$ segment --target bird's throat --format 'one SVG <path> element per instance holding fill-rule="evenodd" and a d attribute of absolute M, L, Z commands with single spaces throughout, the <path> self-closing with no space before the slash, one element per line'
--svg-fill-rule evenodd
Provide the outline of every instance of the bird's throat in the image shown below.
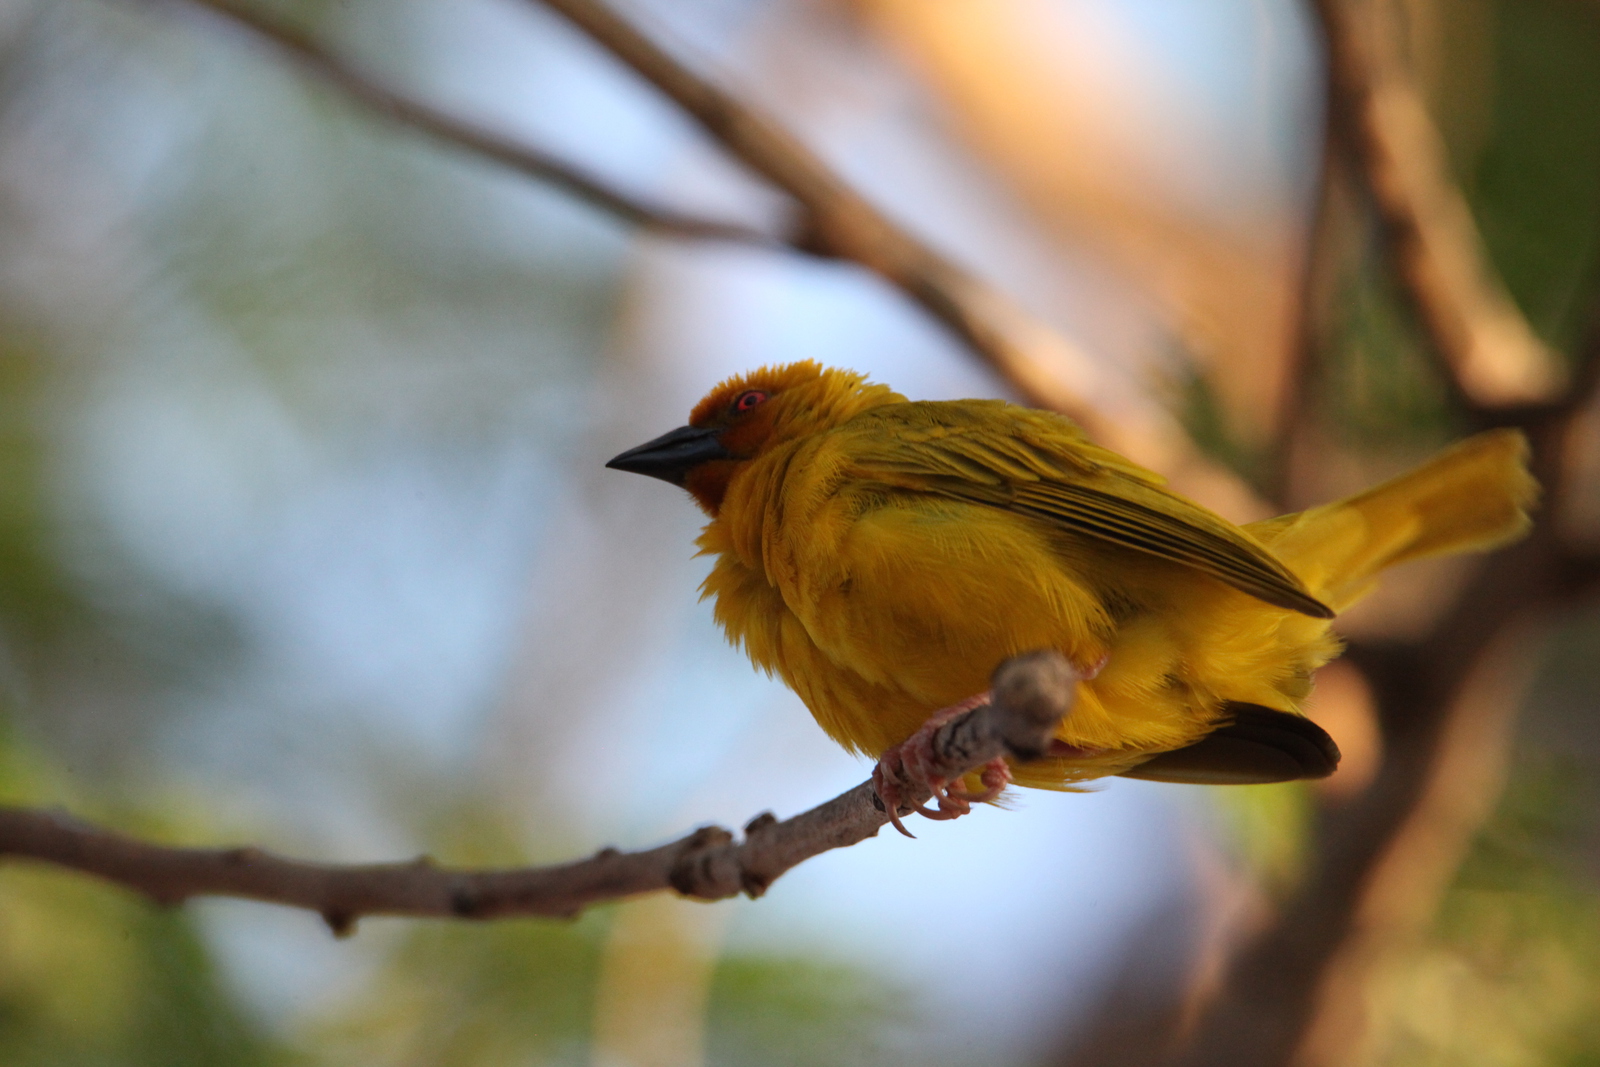
<path fill-rule="evenodd" d="M 735 460 L 718 460 L 701 464 L 687 473 L 683 487 L 688 490 L 702 509 L 713 518 L 718 517 L 730 483 L 741 464 Z"/>

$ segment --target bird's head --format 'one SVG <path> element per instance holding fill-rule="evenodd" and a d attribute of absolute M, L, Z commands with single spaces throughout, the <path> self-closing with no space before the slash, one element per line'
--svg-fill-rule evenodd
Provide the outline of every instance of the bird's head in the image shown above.
<path fill-rule="evenodd" d="M 716 516 L 731 479 L 751 462 L 783 444 L 839 425 L 865 409 L 905 400 L 885 386 L 870 383 L 860 374 L 807 361 L 764 368 L 723 380 L 694 407 L 687 424 L 610 459 L 606 467 L 655 477 L 686 488 L 709 515 Z"/>

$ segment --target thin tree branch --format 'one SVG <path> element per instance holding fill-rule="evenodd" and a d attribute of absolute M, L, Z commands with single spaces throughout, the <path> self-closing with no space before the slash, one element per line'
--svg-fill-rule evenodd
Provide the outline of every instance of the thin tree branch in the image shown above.
<path fill-rule="evenodd" d="M 499 870 L 469 870 L 438 867 L 425 857 L 405 864 L 339 865 L 293 861 L 256 848 L 190 849 L 155 845 L 46 811 L 0 807 L 0 855 L 42 860 L 127 886 L 160 904 L 175 905 L 195 896 L 230 896 L 308 909 L 319 913 L 337 935 L 349 934 L 359 918 L 370 915 L 482 919 L 518 916 L 572 916 L 597 903 L 670 888 L 695 899 L 716 900 L 744 893 L 757 898 L 783 873 L 815 855 L 873 837 L 889 820 L 870 780 L 806 812 L 781 822 L 767 812 L 747 824 L 743 841 L 721 827 L 705 827 L 669 844 L 633 853 L 606 849 L 588 859 L 558 866 Z M 1021 761 L 1041 758 L 1059 721 L 1070 711 L 1078 676 L 1059 652 L 1045 651 L 1012 658 L 994 672 L 992 702 L 942 726 L 933 736 L 931 774 L 951 781 L 1001 755 Z M 903 814 L 929 800 L 928 789 L 905 782 Z"/>
<path fill-rule="evenodd" d="M 1339 179 L 1347 179 L 1348 165 L 1341 159 L 1340 140 L 1333 134 L 1331 114 L 1324 113 L 1320 150 L 1294 316 L 1294 331 L 1288 342 L 1283 386 L 1275 406 L 1271 462 L 1268 487 L 1272 501 L 1282 511 L 1296 510 L 1310 502 L 1292 499 L 1292 490 L 1299 482 L 1300 464 L 1310 461 L 1317 395 L 1321 382 L 1321 365 L 1327 341 L 1333 292 L 1338 280 L 1341 243 L 1336 237 L 1345 212 L 1340 212 Z"/>
<path fill-rule="evenodd" d="M 770 234 L 738 224 L 689 216 L 641 200 L 560 159 L 428 105 L 381 83 L 308 35 L 237 0 L 187 0 L 258 35 L 330 84 L 389 118 L 553 184 L 624 221 L 667 235 L 730 240 L 850 260 L 877 272 L 944 325 L 1031 404 L 1068 414 L 1101 442 L 1170 476 L 1175 486 L 1240 517 L 1266 515 L 1269 510 L 1237 476 L 1201 455 L 1176 421 L 1158 408 L 1106 413 L 1085 398 L 1098 371 L 1090 357 L 1001 292 L 952 263 L 866 202 L 783 127 L 682 65 L 606 7 L 591 0 L 552 0 L 551 5 L 665 92 L 731 152 L 797 200 L 803 212 L 798 234 Z"/>
<path fill-rule="evenodd" d="M 191 4 L 214 14 L 272 44 L 307 71 L 372 110 L 396 122 L 498 162 L 535 179 L 546 182 L 627 223 L 654 233 L 686 238 L 713 239 L 772 246 L 784 243 L 776 236 L 742 224 L 701 218 L 649 203 L 610 184 L 569 161 L 521 143 L 464 118 L 450 114 L 386 85 L 300 30 L 261 11 L 257 5 L 228 0 L 186 0 Z"/>
<path fill-rule="evenodd" d="M 1178 422 L 1156 404 L 1133 411 L 1104 411 L 1088 398 L 1099 371 L 1090 357 L 1002 292 L 952 262 L 866 200 L 779 122 L 689 67 L 600 0 L 528 0 L 559 12 L 667 96 L 735 157 L 793 197 L 805 211 L 804 230 L 790 242 L 801 250 L 853 261 L 878 273 L 950 330 L 1029 404 L 1061 412 L 1075 419 L 1095 440 L 1167 475 L 1174 487 L 1237 517 L 1263 517 L 1272 511 L 1235 473 L 1204 456 Z"/>
<path fill-rule="evenodd" d="M 1467 408 L 1485 409 L 1549 401 L 1559 393 L 1564 375 L 1562 367 L 1531 329 L 1492 269 L 1466 199 L 1450 177 L 1445 146 L 1409 73 L 1396 39 L 1391 0 L 1313 0 L 1326 42 L 1330 101 L 1336 126 L 1350 146 L 1382 218 L 1399 278 L 1417 312 L 1430 344 Z"/>
<path fill-rule="evenodd" d="M 1566 395 L 1560 399 L 1560 407 L 1570 418 L 1594 402 L 1600 395 L 1600 289 L 1590 299 L 1587 321 L 1580 340 L 1576 358 L 1576 368 Z"/>
<path fill-rule="evenodd" d="M 1069 414 L 1110 444 L 1128 436 L 1087 403 L 1070 381 L 1090 372 L 1090 359 L 991 286 L 951 262 L 859 195 L 810 149 L 769 116 L 685 65 L 600 0 L 530 0 L 559 12 L 676 103 L 713 138 L 746 165 L 791 195 L 806 211 L 805 231 L 791 242 L 804 250 L 857 262 L 883 276 L 942 323 L 1032 403 Z"/>

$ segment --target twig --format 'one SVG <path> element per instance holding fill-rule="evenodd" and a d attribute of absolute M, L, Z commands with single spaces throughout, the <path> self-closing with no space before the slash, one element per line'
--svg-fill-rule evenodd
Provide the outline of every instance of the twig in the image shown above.
<path fill-rule="evenodd" d="M 672 100 L 733 155 L 794 198 L 804 211 L 804 231 L 789 242 L 804 251 L 851 260 L 878 273 L 950 330 L 976 355 L 1012 386 L 1025 402 L 1071 416 L 1097 441 L 1169 476 L 1174 487 L 1236 517 L 1263 517 L 1272 511 L 1236 474 L 1204 456 L 1172 415 L 1157 405 L 1114 412 L 1103 411 L 1088 398 L 1099 372 L 1090 356 L 1002 292 L 953 263 L 866 200 L 776 120 L 690 68 L 600 0 L 528 0 L 559 12 Z"/>
<path fill-rule="evenodd" d="M 1559 402 L 1559 406 L 1573 418 L 1577 412 L 1595 402 L 1600 395 L 1600 292 L 1590 300 L 1586 323 L 1581 336 L 1576 356 L 1576 368 L 1567 392 Z"/>
<path fill-rule="evenodd" d="M 531 0 L 559 12 L 675 102 L 709 134 L 754 171 L 791 195 L 805 211 L 805 231 L 790 242 L 804 250 L 857 262 L 883 276 L 948 328 L 1032 403 L 1071 415 L 1108 443 L 1123 436 L 1067 380 L 1088 370 L 1089 358 L 997 290 L 951 262 L 889 218 L 838 177 L 829 166 L 774 119 L 688 67 L 599 0 Z"/>
<path fill-rule="evenodd" d="M 1308 502 L 1291 499 L 1291 490 L 1300 480 L 1297 475 L 1311 448 L 1315 407 L 1321 385 L 1333 292 L 1338 280 L 1341 247 L 1335 236 L 1343 220 L 1340 182 L 1348 180 L 1348 163 L 1341 158 L 1339 139 L 1334 136 L 1331 114 L 1324 112 L 1320 150 L 1294 313 L 1294 331 L 1288 343 L 1284 380 L 1275 407 L 1268 487 L 1271 500 L 1282 511 L 1295 510 Z"/>
<path fill-rule="evenodd" d="M 782 243 L 776 236 L 745 225 L 696 217 L 649 203 L 615 187 L 566 160 L 515 141 L 464 118 L 452 115 L 385 85 L 300 30 L 263 12 L 255 5 L 229 0 L 186 0 L 190 4 L 209 11 L 271 43 L 305 69 L 377 113 L 436 138 L 494 160 L 531 177 L 552 184 L 623 221 L 655 233 L 687 238 L 714 239 L 773 246 Z"/>
<path fill-rule="evenodd" d="M 734 223 L 696 218 L 642 201 L 549 154 L 533 149 L 383 85 L 307 35 L 236 0 L 187 0 L 261 36 L 325 81 L 389 118 L 553 184 L 625 221 L 665 235 L 729 240 L 851 260 L 877 272 L 943 324 L 1031 404 L 1068 414 L 1101 442 L 1171 477 L 1175 486 L 1240 517 L 1264 515 L 1269 511 L 1237 476 L 1201 455 L 1175 420 L 1157 407 L 1108 415 L 1085 397 L 1098 371 L 1086 354 L 1002 293 L 950 262 L 869 204 L 782 127 L 682 65 L 607 8 L 589 0 L 552 0 L 552 5 L 662 89 L 727 148 L 798 201 L 801 211 L 800 233 L 770 234 Z"/>
<path fill-rule="evenodd" d="M 238 897 L 308 909 L 319 913 L 337 935 L 349 934 L 360 917 L 371 915 L 484 919 L 518 916 L 573 916 L 595 903 L 671 888 L 688 897 L 711 901 L 744 893 L 757 898 L 782 874 L 812 856 L 871 838 L 889 820 L 869 780 L 805 813 L 780 821 L 766 812 L 747 824 L 742 842 L 721 827 L 704 827 L 679 840 L 648 850 L 627 853 L 608 848 L 588 859 L 560 866 L 498 870 L 464 870 L 438 867 L 426 858 L 404 864 L 332 865 L 289 860 L 256 848 L 190 849 L 154 845 L 43 810 L 0 807 L 0 856 L 26 857 L 93 874 L 132 889 L 165 906 L 208 895 Z M 946 724 L 933 735 L 934 774 L 954 779 L 1000 755 L 1024 761 L 1041 757 L 1056 726 L 1070 709 L 1078 676 L 1059 652 L 1047 651 L 1012 658 L 994 672 L 992 702 Z M 930 799 L 927 790 L 907 784 L 903 812 Z"/>
<path fill-rule="evenodd" d="M 1337 128 L 1350 146 L 1383 221 L 1400 281 L 1415 307 L 1434 353 L 1443 361 L 1453 385 L 1468 407 L 1486 409 L 1551 400 L 1561 388 L 1564 371 L 1518 310 L 1488 262 L 1470 208 L 1449 173 L 1444 143 L 1400 54 L 1392 22 L 1391 0 L 1312 0 L 1326 39 L 1330 105 Z"/>
<path fill-rule="evenodd" d="M 779 125 L 683 66 L 609 9 L 586 0 L 555 0 L 550 4 L 661 89 L 745 163 L 796 198 L 804 210 L 803 233 L 786 237 L 735 224 L 691 217 L 637 200 L 562 159 L 528 147 L 385 86 L 302 32 L 238 0 L 187 0 L 259 35 L 329 83 L 387 117 L 551 183 L 622 220 L 660 233 L 788 247 L 807 253 L 856 261 L 885 277 L 950 329 L 1033 403 L 1067 413 L 1103 436 L 1117 436 L 1077 393 L 1063 384 L 1061 370 L 1086 368 L 1088 358 L 997 291 L 962 270 L 893 223 L 840 180 L 819 159 Z"/>

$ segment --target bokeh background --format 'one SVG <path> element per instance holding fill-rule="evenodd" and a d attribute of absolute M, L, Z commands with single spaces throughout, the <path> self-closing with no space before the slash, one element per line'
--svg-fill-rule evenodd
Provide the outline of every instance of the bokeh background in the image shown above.
<path fill-rule="evenodd" d="M 802 810 L 861 780 L 869 768 L 829 744 L 794 697 L 727 648 L 698 597 L 697 510 L 670 486 L 601 469 L 606 457 L 672 427 L 717 379 L 755 365 L 809 357 L 859 369 L 917 399 L 1014 395 L 953 338 L 878 278 L 848 264 L 753 248 L 641 236 L 560 193 L 363 111 L 227 20 L 179 0 L 0 0 L 0 801 L 50 806 L 174 844 L 252 842 L 300 857 L 363 862 L 425 853 L 455 865 L 538 862 L 663 841 L 699 823 Z M 1117 780 L 1084 794 L 1044 794 L 822 856 L 784 877 L 764 900 L 698 905 L 661 897 L 596 909 L 576 922 L 369 922 L 339 941 L 312 914 L 219 900 L 166 911 L 82 877 L 17 862 L 0 867 L 0 1061 L 10 1065 L 936 1065 L 1108 1063 L 1107 1022 L 1216 975 L 1219 949 L 1249 930 L 1305 869 L 1311 786 L 1203 789 Z M 677 51 L 780 117 L 893 217 L 998 285 L 1095 359 L 1094 397 L 1109 409 L 1174 411 L 1213 457 L 1270 491 L 1306 329 L 1300 306 L 1324 147 L 1323 59 L 1310 7 L 1290 0 L 656 0 L 625 8 Z M 1381 1064 L 1600 1064 L 1600 612 L 1580 605 L 1560 616 L 1518 666 L 1529 678 L 1504 780 L 1429 923 L 1371 981 L 1364 1059 Z M 1577 351 L 1600 293 L 1600 7 L 1585 0 L 1406 0 L 1407 46 L 1494 264 L 1535 331 L 1560 353 Z M 642 83 L 555 15 L 519 0 L 261 0 L 386 81 L 571 159 L 653 200 L 762 226 L 785 207 Z M 1395 470 L 1463 432 L 1356 194 L 1338 189 L 1313 462 L 1295 485 L 1326 497 Z M 1325 791 L 1359 790 L 1378 756 L 1359 674 L 1337 667 L 1322 681 L 1321 714 L 1350 756 Z M 1406 576 L 1349 625 L 1368 636 L 1414 627 L 1429 601 Z"/>

